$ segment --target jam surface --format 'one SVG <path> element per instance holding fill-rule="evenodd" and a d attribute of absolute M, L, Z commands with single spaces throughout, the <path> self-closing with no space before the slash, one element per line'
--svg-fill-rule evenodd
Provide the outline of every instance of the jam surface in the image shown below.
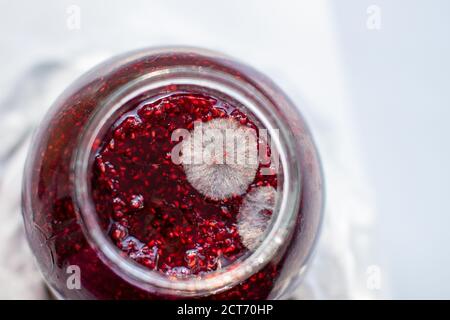
<path fill-rule="evenodd" d="M 258 136 L 260 130 L 251 117 L 242 110 L 219 98 L 207 95 L 182 92 L 172 94 L 153 100 L 146 100 L 134 103 L 118 118 L 101 140 L 95 156 L 92 178 L 92 196 L 97 212 L 103 223 L 104 228 L 115 245 L 130 258 L 148 268 L 170 276 L 196 275 L 213 271 L 229 265 L 250 251 L 238 227 L 239 212 L 246 195 L 253 194 L 258 190 L 276 190 L 277 184 L 276 175 L 263 175 L 260 168 L 270 166 L 270 163 L 256 165 L 253 180 L 244 188 L 245 192 L 218 199 L 201 193 L 188 177 L 184 166 L 173 161 L 171 152 L 180 141 L 172 139 L 174 131 L 181 128 L 192 131 L 196 122 L 206 123 L 220 119 L 237 124 L 240 128 L 254 130 Z M 212 187 L 225 188 L 224 181 L 211 180 Z M 270 218 L 272 211 L 265 209 L 259 213 Z M 268 196 L 261 194 L 262 199 Z"/>

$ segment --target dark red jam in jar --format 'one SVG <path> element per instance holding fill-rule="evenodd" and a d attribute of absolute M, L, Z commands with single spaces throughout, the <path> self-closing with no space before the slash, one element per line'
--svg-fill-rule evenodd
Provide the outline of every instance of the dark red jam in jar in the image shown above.
<path fill-rule="evenodd" d="M 310 134 L 298 110 L 276 85 L 255 70 L 220 54 L 192 48 L 169 48 L 137 51 L 111 59 L 84 75 L 60 96 L 36 133 L 26 164 L 23 193 L 23 212 L 28 239 L 47 284 L 58 297 L 68 299 L 267 299 L 286 298 L 299 284 L 316 241 L 321 219 L 323 200 L 322 179 L 318 157 Z"/>

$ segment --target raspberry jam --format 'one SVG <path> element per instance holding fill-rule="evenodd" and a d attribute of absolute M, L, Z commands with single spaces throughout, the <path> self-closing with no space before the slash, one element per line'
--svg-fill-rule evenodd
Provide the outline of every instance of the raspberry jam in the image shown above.
<path fill-rule="evenodd" d="M 116 246 L 137 262 L 149 268 L 172 276 L 204 273 L 216 270 L 231 264 L 248 251 L 244 243 L 248 236 L 237 221 L 245 194 L 268 188 L 275 191 L 277 186 L 276 175 L 262 175 L 258 168 L 241 166 L 231 177 L 243 175 L 249 170 L 253 174 L 247 185 L 243 181 L 244 194 L 234 194 L 234 186 L 222 185 L 224 181 L 210 180 L 206 178 L 214 165 L 202 168 L 200 180 L 189 182 L 182 164 L 175 164 L 171 159 L 171 152 L 178 142 L 171 139 L 174 131 L 180 128 L 193 129 L 195 121 L 207 123 L 223 121 L 230 122 L 257 132 L 258 128 L 243 112 L 227 102 L 209 96 L 185 93 L 171 95 L 152 102 L 141 102 L 120 116 L 119 120 L 113 125 L 102 142 L 96 157 L 92 184 L 93 196 L 97 212 L 108 224 L 106 231 Z M 203 194 L 196 189 L 197 184 L 210 184 L 217 189 L 231 189 L 230 195 L 219 199 Z M 263 212 L 250 212 L 270 217 L 271 210 Z M 265 166 L 270 167 L 270 161 Z"/>
<path fill-rule="evenodd" d="M 310 134 L 298 110 L 276 85 L 260 73 L 225 56 L 197 49 L 168 48 L 140 50 L 110 59 L 81 77 L 58 98 L 36 132 L 26 163 L 23 190 L 23 213 L 27 238 L 48 286 L 61 299 L 265 299 L 286 298 L 300 282 L 318 235 L 323 204 L 322 177 L 317 153 Z"/>

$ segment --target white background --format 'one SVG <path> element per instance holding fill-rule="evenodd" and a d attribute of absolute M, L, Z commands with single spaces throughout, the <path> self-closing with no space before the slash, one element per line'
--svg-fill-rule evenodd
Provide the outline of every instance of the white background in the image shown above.
<path fill-rule="evenodd" d="M 346 259 L 338 276 L 350 279 L 347 287 L 340 286 L 336 295 L 326 293 L 319 297 L 365 297 L 358 294 L 343 294 L 356 289 L 351 282 L 364 280 L 351 280 L 353 273 L 363 275 L 369 265 L 380 266 L 384 297 L 401 298 L 450 298 L 450 185 L 449 119 L 450 115 L 450 1 L 365 1 L 214 1 L 0 1 L 0 111 L 10 120 L 2 122 L 0 139 L 5 153 L 20 130 L 18 126 L 35 124 L 48 105 L 44 105 L 21 121 L 10 115 L 12 108 L 27 108 L 16 101 L 30 90 L 35 91 L 41 87 L 25 88 L 27 74 L 62 63 L 76 69 L 67 79 L 53 84 L 51 92 L 44 91 L 50 101 L 81 72 L 110 55 L 137 48 L 168 44 L 181 44 L 205 47 L 227 53 L 259 69 L 275 80 L 299 105 L 311 127 L 323 159 L 327 185 L 327 213 L 331 218 L 326 225 L 317 260 L 322 261 L 322 270 L 310 276 L 323 278 L 333 272 L 334 260 L 326 260 L 321 252 L 335 253 L 336 261 Z M 367 28 L 367 7 L 375 4 L 380 11 L 380 31 Z M 73 29 L 68 21 L 71 4 L 80 9 L 80 28 Z M 3 179 L 2 200 L 16 198 L 19 189 L 5 187 L 7 179 Z M 364 226 L 363 236 L 353 237 L 358 224 Z M 334 239 L 342 242 L 338 249 L 325 244 Z M 9 298 L 28 296 L 17 290 L 17 295 L 0 293 Z M 9 274 L 1 274 L 0 279 L 11 279 Z M 3 223 L 2 232 L 9 230 L 9 226 Z M 3 165 L 2 173 L 10 167 Z M 359 212 L 365 206 L 367 213 Z"/>

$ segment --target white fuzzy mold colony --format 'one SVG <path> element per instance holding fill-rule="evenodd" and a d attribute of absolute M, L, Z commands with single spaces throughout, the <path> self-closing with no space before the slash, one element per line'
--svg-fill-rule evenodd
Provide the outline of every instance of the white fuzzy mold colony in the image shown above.
<path fill-rule="evenodd" d="M 187 178 L 191 185 L 204 195 L 215 200 L 219 200 L 245 193 L 248 187 L 254 180 L 258 167 L 257 135 L 255 130 L 240 124 L 237 120 L 229 118 L 224 119 L 220 118 L 203 123 L 197 123 L 194 129 L 182 144 L 182 162 Z"/>
<path fill-rule="evenodd" d="M 237 227 L 243 244 L 250 250 L 255 250 L 261 242 L 262 237 L 270 222 L 276 201 L 277 193 L 276 189 L 272 187 L 267 186 L 265 187 L 261 187 L 254 189 L 247 194 L 244 198 L 237 217 Z"/>

